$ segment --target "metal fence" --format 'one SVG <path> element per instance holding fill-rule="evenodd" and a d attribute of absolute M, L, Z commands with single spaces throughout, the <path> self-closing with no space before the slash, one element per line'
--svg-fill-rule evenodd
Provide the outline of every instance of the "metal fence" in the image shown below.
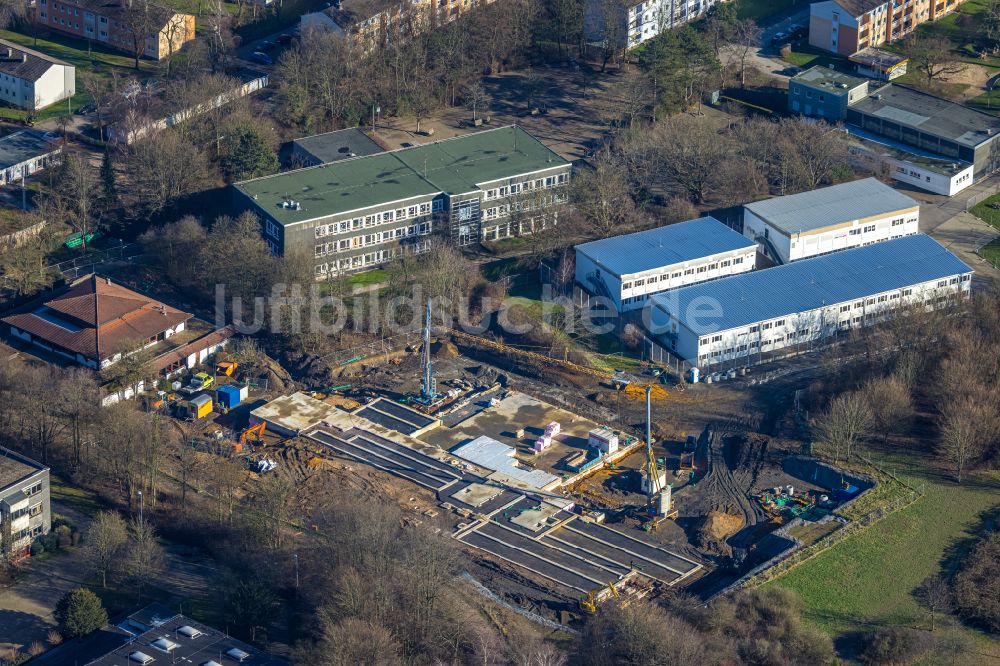
<path fill-rule="evenodd" d="M 137 260 L 142 254 L 141 248 L 137 244 L 119 241 L 119 245 L 91 252 L 86 255 L 48 266 L 47 269 L 59 271 L 66 280 L 72 280 L 92 272 L 100 265 L 113 261 L 122 261 L 131 262 Z"/>

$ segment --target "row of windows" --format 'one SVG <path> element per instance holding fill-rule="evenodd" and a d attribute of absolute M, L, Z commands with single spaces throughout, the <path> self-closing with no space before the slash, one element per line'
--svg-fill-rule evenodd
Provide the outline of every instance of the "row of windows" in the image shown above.
<path fill-rule="evenodd" d="M 366 267 L 385 263 L 402 254 L 405 250 L 401 248 L 397 249 L 389 248 L 351 257 L 315 265 L 315 276 L 332 276 Z M 414 254 L 421 254 L 427 252 L 430 248 L 430 239 L 415 244 L 408 250 Z"/>
<path fill-rule="evenodd" d="M 717 270 L 721 267 L 724 268 L 734 265 L 739 265 L 743 263 L 743 257 L 737 257 L 730 260 L 725 260 L 704 266 L 684 270 L 683 273 L 679 271 L 672 273 L 665 273 L 658 276 L 652 276 L 622 283 L 622 290 L 643 286 L 654 283 L 658 281 L 666 281 L 670 279 L 678 279 L 683 275 L 688 276 L 696 273 L 704 273 L 710 270 Z"/>
<path fill-rule="evenodd" d="M 433 212 L 439 212 L 443 207 L 442 200 L 437 200 L 432 203 L 427 202 L 397 209 L 327 224 L 315 227 L 315 237 L 319 238 L 330 235 L 391 223 L 416 217 L 429 215 Z"/>
<path fill-rule="evenodd" d="M 908 288 L 898 292 L 860 300 L 853 303 L 841 305 L 839 309 L 839 313 L 848 313 L 853 309 L 857 310 L 867 306 L 872 307 L 874 311 L 865 313 L 863 317 L 869 319 L 880 315 L 882 310 L 888 302 L 913 295 L 913 288 Z M 754 325 L 749 328 L 750 333 L 756 333 L 785 326 L 785 320 L 781 319 L 773 322 L 766 322 L 760 325 Z M 971 280 L 971 275 L 964 275 L 937 282 L 936 287 L 941 288 L 948 286 L 953 286 L 961 282 L 967 282 Z M 817 328 L 787 332 L 787 338 L 792 339 L 810 334 L 818 334 L 821 330 Z M 710 337 L 699 338 L 699 346 L 705 346 L 711 343 L 717 343 L 723 341 L 723 335 L 717 334 Z M 862 315 L 857 315 L 852 318 L 842 319 L 839 324 L 841 326 L 852 321 L 856 323 L 862 320 Z M 948 296 L 936 296 L 929 294 L 923 299 L 938 302 L 946 300 Z M 784 340 L 784 335 L 762 343 L 766 344 Z M 722 353 L 728 353 L 733 350 L 728 350 Z M 876 306 L 883 304 L 881 308 Z M 751 345 L 757 344 L 751 341 Z"/>
<path fill-rule="evenodd" d="M 486 190 L 484 199 L 489 200 L 517 195 L 524 191 L 528 191 L 538 189 L 549 188 L 564 184 L 568 181 L 568 174 L 564 173 L 555 176 L 551 176 L 521 183 L 514 183 L 507 186 L 502 186 Z"/>
<path fill-rule="evenodd" d="M 430 222 L 425 222 L 418 225 L 412 225 L 388 231 L 356 236 L 315 246 L 315 257 L 321 257 L 325 255 L 392 241 L 414 236 L 430 234 L 432 226 Z"/>
<path fill-rule="evenodd" d="M 535 201 L 517 201 L 510 204 L 504 204 L 497 206 L 484 209 L 484 220 L 491 220 L 508 216 L 512 209 L 516 212 L 533 210 L 538 208 L 542 208 L 557 203 L 564 203 L 568 201 L 568 195 L 564 193 L 562 194 L 556 194 L 550 197 L 543 197 Z"/>

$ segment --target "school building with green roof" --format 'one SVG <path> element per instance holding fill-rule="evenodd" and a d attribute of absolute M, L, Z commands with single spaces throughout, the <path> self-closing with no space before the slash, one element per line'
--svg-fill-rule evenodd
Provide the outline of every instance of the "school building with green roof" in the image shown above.
<path fill-rule="evenodd" d="M 410 252 L 419 253 L 429 251 L 432 236 L 448 235 L 458 246 L 528 233 L 554 221 L 558 206 L 567 200 L 566 188 L 573 166 L 518 126 L 507 126 L 408 148 L 357 157 L 233 184 L 235 211 L 251 210 L 261 219 L 263 235 L 275 254 L 306 250 L 314 255 L 316 278 L 369 270 Z"/>

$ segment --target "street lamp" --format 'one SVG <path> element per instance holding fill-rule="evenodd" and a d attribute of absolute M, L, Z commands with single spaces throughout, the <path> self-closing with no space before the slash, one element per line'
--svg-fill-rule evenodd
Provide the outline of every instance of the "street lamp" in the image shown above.
<path fill-rule="evenodd" d="M 376 127 L 376 114 L 381 114 L 381 109 L 379 105 L 373 103 L 372 108 L 372 130 L 374 134 Z"/>
<path fill-rule="evenodd" d="M 138 493 L 139 498 L 140 502 L 140 522 L 143 522 L 143 494 L 141 490 L 139 490 Z"/>

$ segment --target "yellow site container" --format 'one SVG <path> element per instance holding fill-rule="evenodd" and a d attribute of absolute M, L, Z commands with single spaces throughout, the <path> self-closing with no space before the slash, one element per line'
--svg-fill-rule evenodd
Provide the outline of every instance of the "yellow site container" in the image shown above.
<path fill-rule="evenodd" d="M 199 419 L 209 415 L 212 411 L 213 405 L 212 400 L 208 395 L 202 394 L 191 399 L 190 403 L 190 409 L 191 413 L 195 419 Z"/>

